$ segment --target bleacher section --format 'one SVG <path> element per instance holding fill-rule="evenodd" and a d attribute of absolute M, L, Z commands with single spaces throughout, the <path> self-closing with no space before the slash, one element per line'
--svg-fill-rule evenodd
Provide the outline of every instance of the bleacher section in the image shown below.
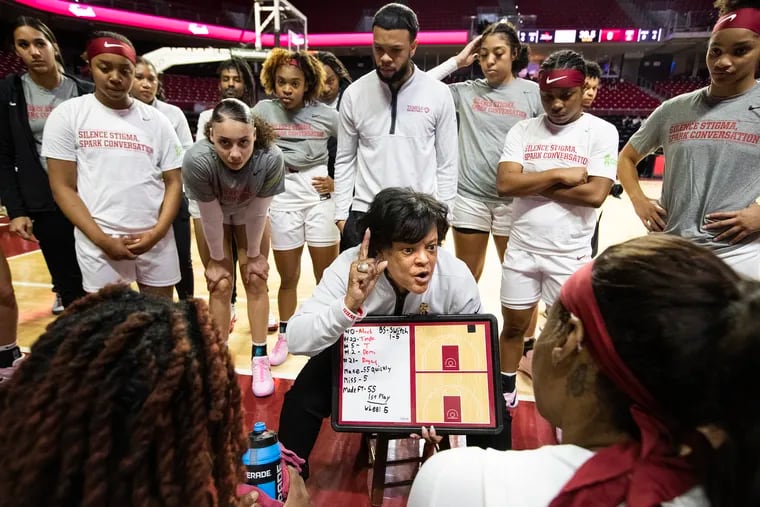
<path fill-rule="evenodd" d="M 644 92 L 641 88 L 631 83 L 616 81 L 606 80 L 600 88 L 591 112 L 598 115 L 617 114 L 624 114 L 642 116 L 646 116 L 655 108 L 660 104 L 660 101 Z"/>
<path fill-rule="evenodd" d="M 707 79 L 693 78 L 682 78 L 682 79 L 662 81 L 656 82 L 654 85 L 654 91 L 665 98 L 669 98 L 701 88 L 708 85 L 710 81 Z"/>
<path fill-rule="evenodd" d="M 210 78 L 168 74 L 163 75 L 163 83 L 167 101 L 179 107 L 185 111 L 193 111 L 197 112 L 212 107 L 217 101 L 219 96 L 218 79 L 213 77 Z"/>
<path fill-rule="evenodd" d="M 26 69 L 23 63 L 13 52 L 0 51 L 0 79 L 10 74 L 22 72 Z"/>

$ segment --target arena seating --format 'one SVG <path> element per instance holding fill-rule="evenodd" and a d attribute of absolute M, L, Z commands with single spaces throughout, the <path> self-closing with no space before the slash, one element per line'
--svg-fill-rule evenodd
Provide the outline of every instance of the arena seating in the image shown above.
<path fill-rule="evenodd" d="M 660 104 L 660 101 L 644 92 L 641 88 L 631 83 L 619 81 L 605 80 L 601 87 L 594 103 L 592 113 L 599 114 L 617 114 L 640 115 L 647 115 Z"/>
<path fill-rule="evenodd" d="M 163 77 L 164 88 L 167 101 L 179 107 L 185 111 L 197 111 L 211 107 L 215 104 L 218 99 L 219 92 L 218 87 L 219 82 L 217 78 L 208 78 L 169 74 L 165 74 Z"/>
<path fill-rule="evenodd" d="M 23 62 L 17 57 L 15 53 L 6 51 L 0 51 L 0 78 L 3 78 L 9 74 L 21 72 L 25 69 Z"/>
<path fill-rule="evenodd" d="M 666 98 L 670 98 L 681 94 L 686 93 L 705 86 L 709 85 L 709 80 L 700 78 L 681 78 L 681 79 L 661 81 L 655 83 L 653 88 L 656 93 Z"/>

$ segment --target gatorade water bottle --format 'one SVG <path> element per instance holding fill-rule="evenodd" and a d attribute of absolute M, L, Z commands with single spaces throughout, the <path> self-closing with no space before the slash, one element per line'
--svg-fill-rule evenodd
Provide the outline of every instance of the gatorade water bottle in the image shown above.
<path fill-rule="evenodd" d="M 246 468 L 246 484 L 256 486 L 272 499 L 283 501 L 283 480 L 281 462 L 281 453 L 277 433 L 267 430 L 264 422 L 256 422 L 252 431 L 249 435 L 249 448 L 243 457 L 243 463 Z"/>

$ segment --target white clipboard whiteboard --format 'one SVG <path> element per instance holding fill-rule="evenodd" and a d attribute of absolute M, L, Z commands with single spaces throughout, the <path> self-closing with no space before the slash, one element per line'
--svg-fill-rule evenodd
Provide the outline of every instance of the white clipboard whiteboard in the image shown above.
<path fill-rule="evenodd" d="M 501 398 L 500 383 L 496 381 L 498 373 L 498 334 L 495 316 L 478 314 L 458 316 L 373 317 L 358 322 L 346 331 L 338 342 L 335 358 L 336 373 L 333 385 L 333 427 L 339 431 L 391 431 L 414 430 L 423 425 L 433 425 L 437 427 L 466 429 L 468 433 L 493 433 L 501 430 L 502 415 L 495 401 Z"/>

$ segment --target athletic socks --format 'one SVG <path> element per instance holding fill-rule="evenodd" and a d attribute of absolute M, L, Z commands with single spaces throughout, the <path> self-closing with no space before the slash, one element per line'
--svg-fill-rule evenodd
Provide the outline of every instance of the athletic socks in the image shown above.
<path fill-rule="evenodd" d="M 501 372 L 501 378 L 502 390 L 505 401 L 508 408 L 515 408 L 518 403 L 516 385 L 516 372 L 511 373 Z"/>
<path fill-rule="evenodd" d="M 267 349 L 267 345 L 266 343 L 262 344 L 257 344 L 253 343 L 252 346 L 252 358 L 266 356 L 268 355 Z"/>

